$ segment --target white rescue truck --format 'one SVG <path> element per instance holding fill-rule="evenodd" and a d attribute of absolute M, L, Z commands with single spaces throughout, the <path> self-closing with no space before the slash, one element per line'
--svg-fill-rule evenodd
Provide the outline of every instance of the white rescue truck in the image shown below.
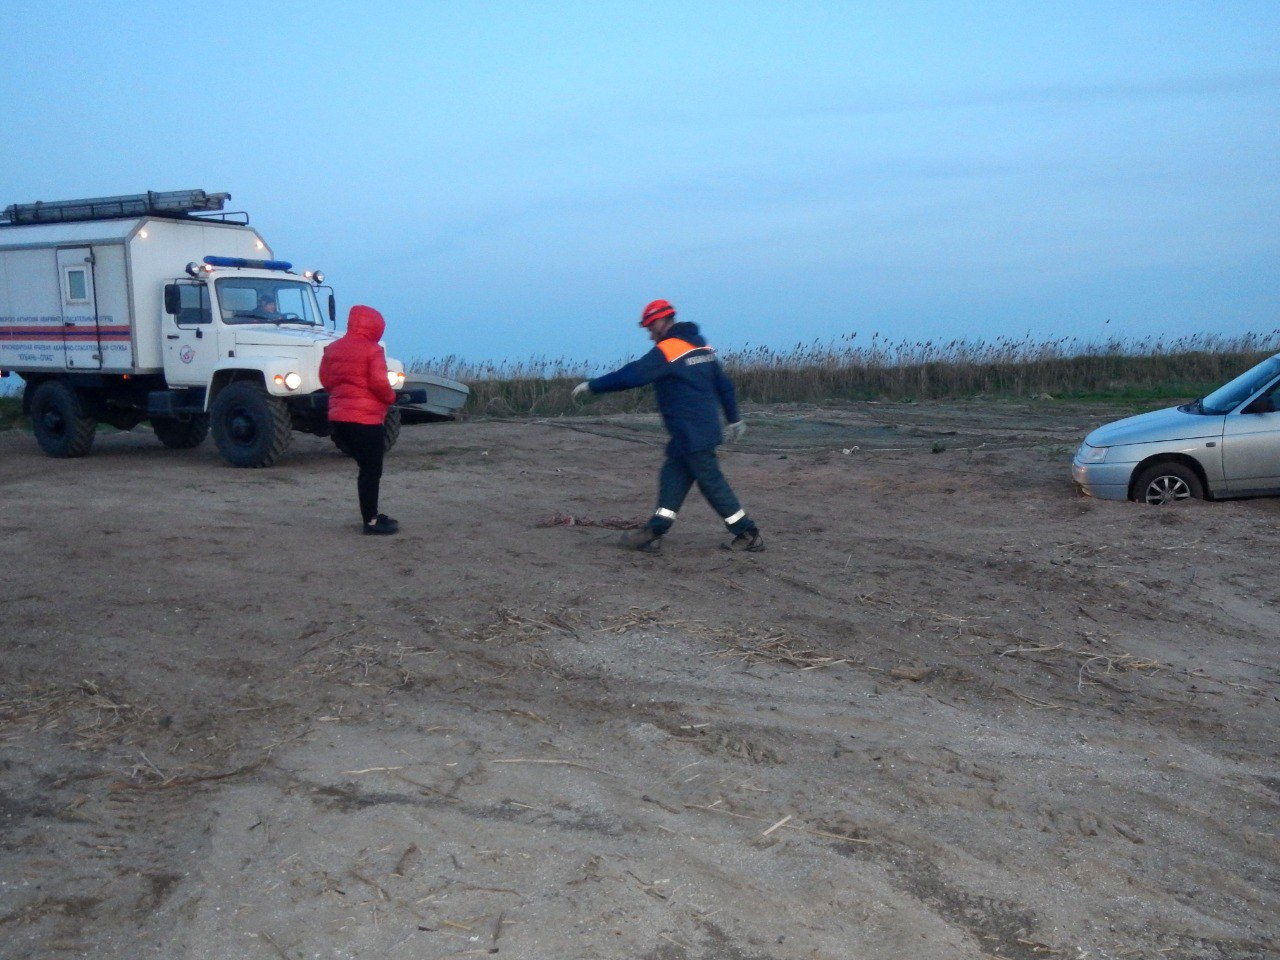
<path fill-rule="evenodd" d="M 196 190 L 8 206 L 0 218 L 0 375 L 19 374 L 25 381 L 23 404 L 40 447 L 51 457 L 76 457 L 89 452 L 99 421 L 126 430 L 148 419 L 161 443 L 175 449 L 199 445 L 210 431 L 222 456 L 237 467 L 269 467 L 289 445 L 292 430 L 328 436 L 328 398 L 317 379 L 322 350 L 337 337 L 334 295 L 318 271 L 294 272 L 291 263 L 278 261 L 244 214 L 221 212 L 230 195 Z M 403 363 L 388 357 L 388 379 L 398 396 L 384 426 L 387 450 L 398 437 L 403 411 L 410 421 L 448 419 L 467 397 L 465 385 L 424 376 L 406 390 Z"/>

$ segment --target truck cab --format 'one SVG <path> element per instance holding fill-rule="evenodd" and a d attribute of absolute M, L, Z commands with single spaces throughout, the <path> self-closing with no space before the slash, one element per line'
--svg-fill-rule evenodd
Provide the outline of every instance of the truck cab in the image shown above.
<path fill-rule="evenodd" d="M 288 262 L 235 257 L 209 256 L 186 265 L 187 278 L 170 281 L 164 287 L 163 358 L 166 389 L 148 396 L 148 411 L 156 416 L 207 418 L 220 451 L 232 463 L 254 467 L 277 456 L 292 430 L 328 435 L 327 398 L 317 376 L 324 349 L 337 338 L 334 299 L 329 292 L 323 312 L 317 294 L 325 278 L 315 271 L 297 275 Z M 403 390 L 405 378 L 402 362 L 388 358 L 388 381 L 403 404 L 425 399 L 423 392 Z M 388 450 L 398 436 L 399 411 L 391 411 L 384 429 Z"/>
<path fill-rule="evenodd" d="M 309 355 L 316 343 L 322 347 L 334 338 L 328 331 L 311 282 L 262 270 L 220 268 L 206 272 L 198 266 L 195 279 L 173 281 L 166 289 L 166 310 L 162 319 L 164 371 L 167 382 L 174 387 L 205 387 L 212 383 L 218 370 L 235 369 L 237 357 L 262 352 L 259 348 L 268 347 L 283 360 L 295 359 L 293 366 L 313 367 Z M 318 382 L 302 382 L 293 389 L 308 393 L 320 388 Z"/>

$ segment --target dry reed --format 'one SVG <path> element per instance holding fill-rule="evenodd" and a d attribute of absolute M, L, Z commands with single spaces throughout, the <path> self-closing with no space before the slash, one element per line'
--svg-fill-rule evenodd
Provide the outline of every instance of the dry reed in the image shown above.
<path fill-rule="evenodd" d="M 862 342 L 854 332 L 835 341 L 800 342 L 787 351 L 749 346 L 720 355 L 734 382 L 741 402 L 831 404 L 869 400 L 895 402 L 986 397 L 1134 400 L 1188 399 L 1204 394 L 1280 348 L 1280 329 L 1264 334 L 1249 334 L 1229 338 L 1214 334 L 1090 342 L 1074 337 L 1040 340 L 1001 337 L 994 340 L 888 340 L 877 333 Z M 466 412 L 474 416 L 559 416 L 567 414 L 603 415 L 653 410 L 652 392 L 643 390 L 597 396 L 586 403 L 575 403 L 569 395 L 574 384 L 606 369 L 583 362 L 539 357 L 513 363 L 469 364 L 457 356 L 415 361 L 411 368 L 467 382 L 472 391 Z"/>

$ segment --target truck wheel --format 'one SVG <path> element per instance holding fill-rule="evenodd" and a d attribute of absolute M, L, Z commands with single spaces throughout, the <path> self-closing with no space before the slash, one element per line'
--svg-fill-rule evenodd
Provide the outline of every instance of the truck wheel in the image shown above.
<path fill-rule="evenodd" d="M 94 441 L 97 424 L 96 419 L 84 415 L 80 401 L 74 390 L 62 381 L 49 380 L 36 387 L 31 397 L 30 414 L 36 440 L 43 451 L 51 457 L 67 458 L 84 456 Z"/>
<path fill-rule="evenodd" d="M 269 467 L 277 461 L 291 442 L 291 422 L 288 410 L 280 399 L 269 396 L 261 385 L 248 381 L 240 381 L 228 385 L 216 397 L 210 410 L 210 423 L 216 445 L 226 460 L 237 467 Z"/>
<path fill-rule="evenodd" d="M 402 422 L 400 408 L 393 406 L 388 409 L 383 428 L 383 444 L 384 452 L 388 452 L 395 446 L 400 434 Z"/>
<path fill-rule="evenodd" d="M 393 406 L 388 409 L 383 427 L 383 447 L 384 453 L 390 451 L 398 440 L 402 424 L 401 412 L 398 407 Z M 344 455 L 351 456 L 350 451 L 347 446 L 337 435 L 331 434 L 331 438 L 338 451 Z"/>
<path fill-rule="evenodd" d="M 198 446 L 203 442 L 209 431 L 209 417 L 204 414 L 194 414 L 185 420 L 167 417 L 151 417 L 150 422 L 157 437 L 164 446 L 173 449 L 190 449 Z"/>

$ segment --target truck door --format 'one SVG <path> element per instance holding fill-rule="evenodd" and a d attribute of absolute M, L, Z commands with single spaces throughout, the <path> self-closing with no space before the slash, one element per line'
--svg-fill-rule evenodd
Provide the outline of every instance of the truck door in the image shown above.
<path fill-rule="evenodd" d="M 213 324 L 208 286 L 201 282 L 178 282 L 179 309 L 176 314 L 166 314 L 163 325 L 164 337 L 164 367 L 166 379 L 170 386 L 184 386 L 207 387 L 218 358 L 217 331 Z"/>
<path fill-rule="evenodd" d="M 94 286 L 93 257 L 91 247 L 57 249 L 57 265 L 63 326 L 62 337 L 66 367 L 78 369 L 100 369 L 103 364 Z"/>

